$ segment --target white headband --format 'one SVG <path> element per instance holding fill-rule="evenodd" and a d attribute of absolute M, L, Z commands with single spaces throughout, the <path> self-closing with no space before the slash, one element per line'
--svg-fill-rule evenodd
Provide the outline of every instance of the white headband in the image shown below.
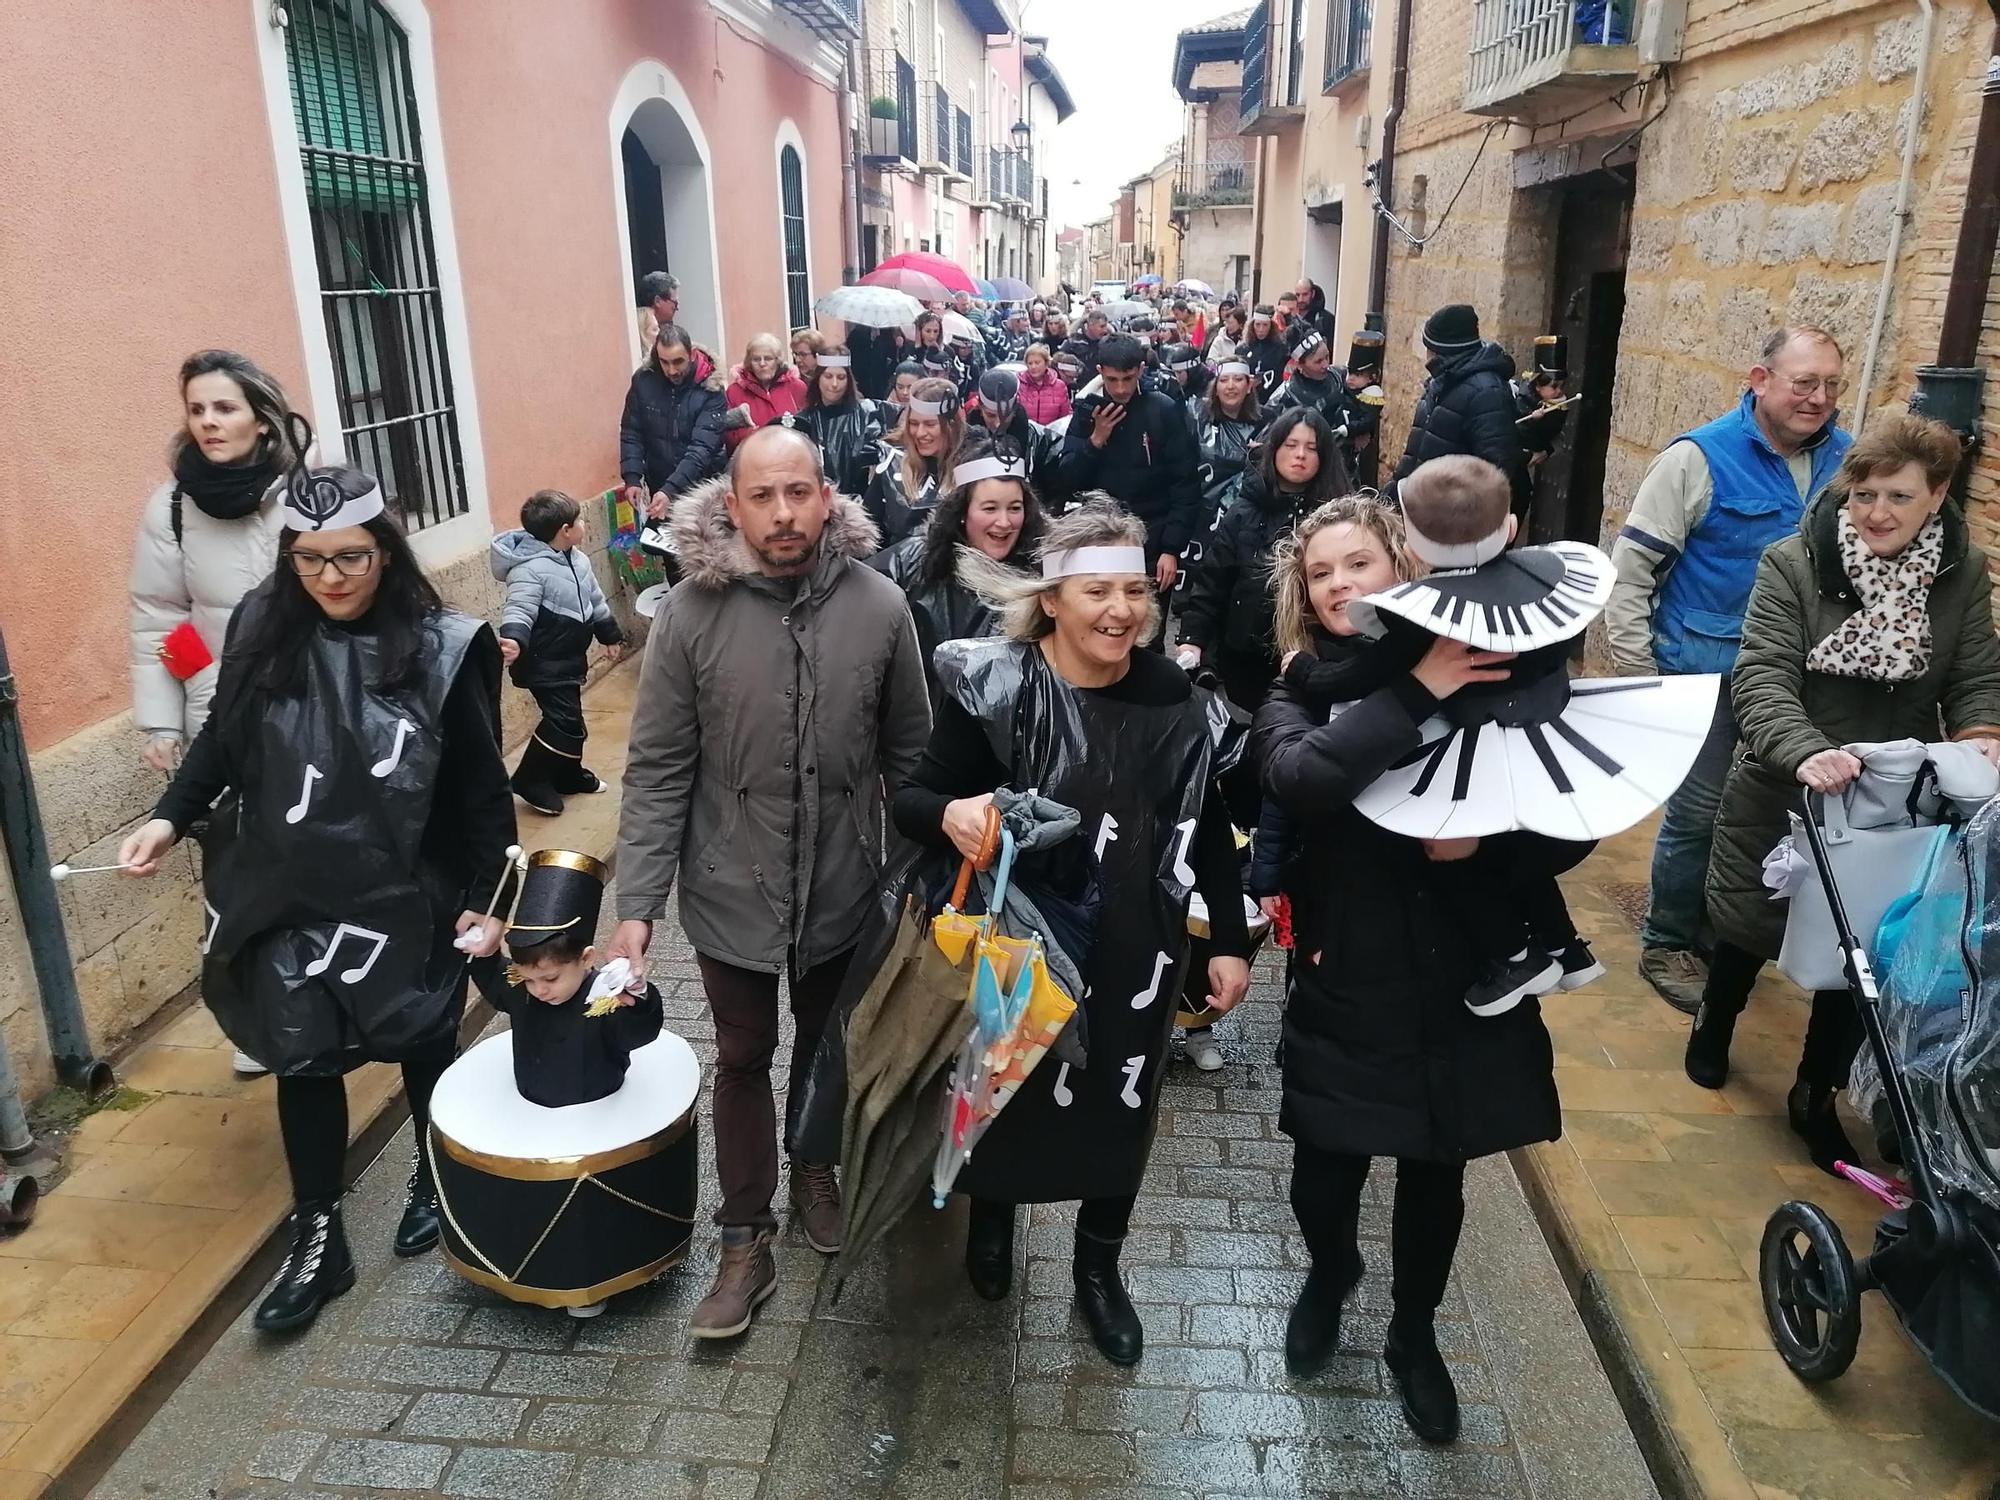
<path fill-rule="evenodd" d="M 990 454 L 959 465 L 952 472 L 952 488 L 961 488 L 985 479 L 999 478 L 1022 479 L 1026 477 L 1024 464 L 1018 459 L 1010 460 L 997 454 Z"/>
<path fill-rule="evenodd" d="M 386 508 L 382 489 L 374 483 L 359 496 L 348 496 L 329 473 L 314 471 L 294 475 L 287 485 L 280 509 L 285 525 L 296 532 L 309 533 L 359 526 L 382 515 Z"/>
<path fill-rule="evenodd" d="M 1238 360 L 1228 360 L 1218 365 L 1215 371 L 1217 378 L 1234 376 L 1249 377 L 1253 375 L 1252 367 L 1246 362 Z"/>
<path fill-rule="evenodd" d="M 1303 333 L 1293 351 L 1294 358 L 1301 358 L 1318 348 L 1324 346 L 1326 341 L 1323 335 L 1315 328 Z"/>
<path fill-rule="evenodd" d="M 1146 566 L 1144 548 L 1136 546 L 1112 545 L 1084 547 L 1048 554 L 1042 559 L 1042 576 L 1045 581 L 1081 575 L 1102 574 L 1126 574 L 1147 575 L 1152 571 Z"/>
<path fill-rule="evenodd" d="M 1443 544 L 1424 536 L 1405 512 L 1404 524 L 1408 550 L 1432 567 L 1442 569 L 1475 568 L 1504 553 L 1509 539 L 1505 520 L 1497 530 L 1480 540 L 1464 544 Z"/>
<path fill-rule="evenodd" d="M 851 356 L 823 354 L 818 356 L 817 361 L 820 368 L 834 368 L 843 369 L 850 368 L 852 364 Z"/>
<path fill-rule="evenodd" d="M 955 409 L 957 404 L 954 400 L 929 401 L 913 398 L 908 403 L 907 411 L 911 414 L 923 417 L 940 417 Z"/>

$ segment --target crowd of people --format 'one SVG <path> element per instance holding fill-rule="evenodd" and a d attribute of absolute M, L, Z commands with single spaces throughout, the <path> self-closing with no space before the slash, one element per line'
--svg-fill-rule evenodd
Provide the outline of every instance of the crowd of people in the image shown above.
<path fill-rule="evenodd" d="M 1387 1360 L 1412 1429 L 1434 1443 L 1456 1437 L 1457 1399 L 1432 1326 L 1457 1244 L 1467 1161 L 1560 1134 L 1551 1042 L 1537 1000 L 1600 975 L 1553 881 L 1589 849 L 1531 834 L 1421 839 L 1385 827 L 1368 789 L 1430 744 L 1426 725 L 1489 723 L 1565 670 L 1570 646 L 1525 639 L 1518 654 L 1384 621 L 1368 600 L 1504 566 L 1565 379 L 1558 340 L 1522 376 L 1465 305 L 1441 308 L 1422 329 L 1429 374 L 1402 457 L 1376 495 L 1384 337 L 1357 333 L 1340 367 L 1324 295 L 1308 281 L 1273 305 L 1162 298 L 1155 315 L 1048 306 L 929 309 L 906 329 L 755 335 L 731 369 L 678 323 L 677 283 L 646 278 L 645 345 L 619 424 L 620 477 L 674 556 L 676 580 L 651 627 L 629 736 L 609 958 L 641 971 L 672 892 L 714 1017 L 719 1270 L 689 1322 L 697 1338 L 740 1335 L 775 1288 L 778 1184 L 815 1251 L 842 1245 L 842 1189 L 832 1162 L 800 1154 L 799 1089 L 779 1119 L 772 1082 L 782 992 L 794 1018 L 790 1078 L 802 1080 L 858 970 L 895 844 L 950 868 L 980 850 L 993 804 L 1028 790 L 1076 811 L 1079 834 L 1018 864 L 1023 885 L 1096 915 L 1079 997 L 1090 1062 L 1031 1073 L 959 1180 L 973 1201 L 965 1270 L 979 1296 L 1008 1295 L 1019 1203 L 1076 1200 L 1076 1295 L 1099 1350 L 1120 1365 L 1140 1359 L 1144 1335 L 1118 1269 L 1185 987 L 1219 1017 L 1246 995 L 1252 920 L 1289 918 L 1281 1126 L 1296 1142 L 1291 1198 L 1313 1265 L 1288 1322 L 1286 1358 L 1304 1376 L 1329 1360 L 1360 1268 L 1358 1207 L 1372 1157 L 1397 1159 Z M 272 1330 L 304 1324 L 355 1277 L 340 1218 L 345 1072 L 367 1059 L 400 1063 L 420 1133 L 464 1005 L 464 962 L 500 947 L 490 914 L 518 835 L 514 798 L 542 814 L 596 788 L 578 695 L 591 646 L 624 640 L 577 544 L 578 502 L 538 491 L 492 550 L 508 598 L 498 631 L 442 605 L 369 476 L 316 463 L 310 433 L 275 382 L 242 356 L 209 350 L 185 363 L 171 477 L 147 502 L 132 580 L 135 719 L 168 789 L 119 860 L 144 876 L 185 836 L 203 839 L 209 909 L 202 989 L 248 1069 L 271 1069 L 296 1201 L 291 1252 L 257 1319 Z M 1687 1074 L 1719 1088 L 1735 1019 L 1773 942 L 1757 874 L 1792 786 L 1835 792 L 1856 776 L 1855 739 L 1970 737 L 2000 763 L 2000 665 L 1987 572 L 1948 493 L 1958 440 L 1919 416 L 1881 415 L 1857 444 L 1835 425 L 1842 351 L 1821 329 L 1781 328 L 1766 343 L 1737 409 L 1671 443 L 1645 478 L 1617 542 L 1607 616 L 1616 668 L 1634 678 L 1729 673 L 1706 745 L 1665 812 L 1641 972 L 1692 1020 Z M 1832 1108 L 1859 1039 L 1845 996 L 1816 996 L 1792 1117 L 1816 1163 L 1853 1158 Z M 497 701 L 502 668 L 536 697 L 541 719 L 515 771 L 501 761 Z M 419 1157 L 393 1250 L 416 1255 L 439 1239 L 436 1183 Z M 1205 973 L 1179 974 L 1195 895 L 1209 924 Z M 1181 1045 L 1195 1067 L 1223 1066 L 1213 1032 L 1195 1027 Z M 175 632 L 198 636 L 209 659 L 174 669 Z"/>

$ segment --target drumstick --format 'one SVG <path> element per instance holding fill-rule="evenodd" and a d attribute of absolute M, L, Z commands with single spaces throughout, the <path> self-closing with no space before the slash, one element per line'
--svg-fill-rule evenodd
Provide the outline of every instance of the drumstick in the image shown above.
<path fill-rule="evenodd" d="M 463 947 L 468 951 L 484 942 L 487 928 L 497 907 L 501 893 L 506 887 L 508 873 L 517 868 L 524 855 L 524 848 L 517 844 L 507 847 L 503 857 L 503 865 L 491 900 L 476 930 L 477 937 L 473 938 L 474 928 L 460 934 L 454 945 Z M 516 880 L 515 909 L 518 905 L 520 881 Z"/>
<path fill-rule="evenodd" d="M 92 867 L 75 867 L 65 863 L 57 863 L 50 868 L 50 875 L 52 879 L 59 882 L 76 875 L 118 871 L 135 868 L 134 864 L 124 863 Z"/>

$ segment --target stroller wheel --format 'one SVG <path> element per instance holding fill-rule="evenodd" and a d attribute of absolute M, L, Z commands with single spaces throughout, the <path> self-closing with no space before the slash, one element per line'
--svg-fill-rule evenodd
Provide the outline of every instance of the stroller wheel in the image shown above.
<path fill-rule="evenodd" d="M 1796 1376 L 1811 1383 L 1835 1379 L 1847 1370 L 1855 1355 L 1860 1332 L 1860 1294 L 1853 1260 L 1835 1223 L 1817 1205 L 1793 1200 L 1779 1207 L 1767 1221 L 1760 1248 L 1760 1282 L 1764 1306 L 1778 1352 Z"/>

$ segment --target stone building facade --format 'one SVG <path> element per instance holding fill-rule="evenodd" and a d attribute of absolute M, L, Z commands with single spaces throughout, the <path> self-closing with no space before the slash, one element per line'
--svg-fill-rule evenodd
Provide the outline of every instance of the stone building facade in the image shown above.
<path fill-rule="evenodd" d="M 1404 227 L 1389 236 L 1386 453 L 1399 451 L 1424 377 L 1417 337 L 1425 315 L 1444 302 L 1474 303 L 1485 333 L 1523 361 L 1542 331 L 1569 333 L 1572 389 L 1585 391 L 1555 485 L 1568 490 L 1566 508 L 1545 494 L 1533 521 L 1540 534 L 1613 537 L 1647 463 L 1668 440 L 1732 404 L 1764 331 L 1783 321 L 1818 323 L 1836 334 L 1848 356 L 1847 420 L 1851 426 L 1891 240 L 1905 128 L 1910 119 L 1923 25 L 1910 5 L 1693 0 L 1671 14 L 1656 0 L 1637 6 L 1638 45 L 1602 49 L 1617 65 L 1605 77 L 1565 79 L 1566 97 L 1466 113 L 1476 12 L 1507 0 L 1405 0 L 1416 4 L 1405 111 L 1393 171 L 1393 206 Z M 1905 228 L 1866 407 L 1907 402 L 1917 367 L 1935 356 L 1938 310 L 1957 228 L 1990 26 L 1983 9 L 1952 0 L 1937 7 Z M 1997 478 L 1989 457 L 1978 498 L 1992 500 Z M 1646 47 L 1677 54 L 1660 64 L 1639 61 Z"/>

